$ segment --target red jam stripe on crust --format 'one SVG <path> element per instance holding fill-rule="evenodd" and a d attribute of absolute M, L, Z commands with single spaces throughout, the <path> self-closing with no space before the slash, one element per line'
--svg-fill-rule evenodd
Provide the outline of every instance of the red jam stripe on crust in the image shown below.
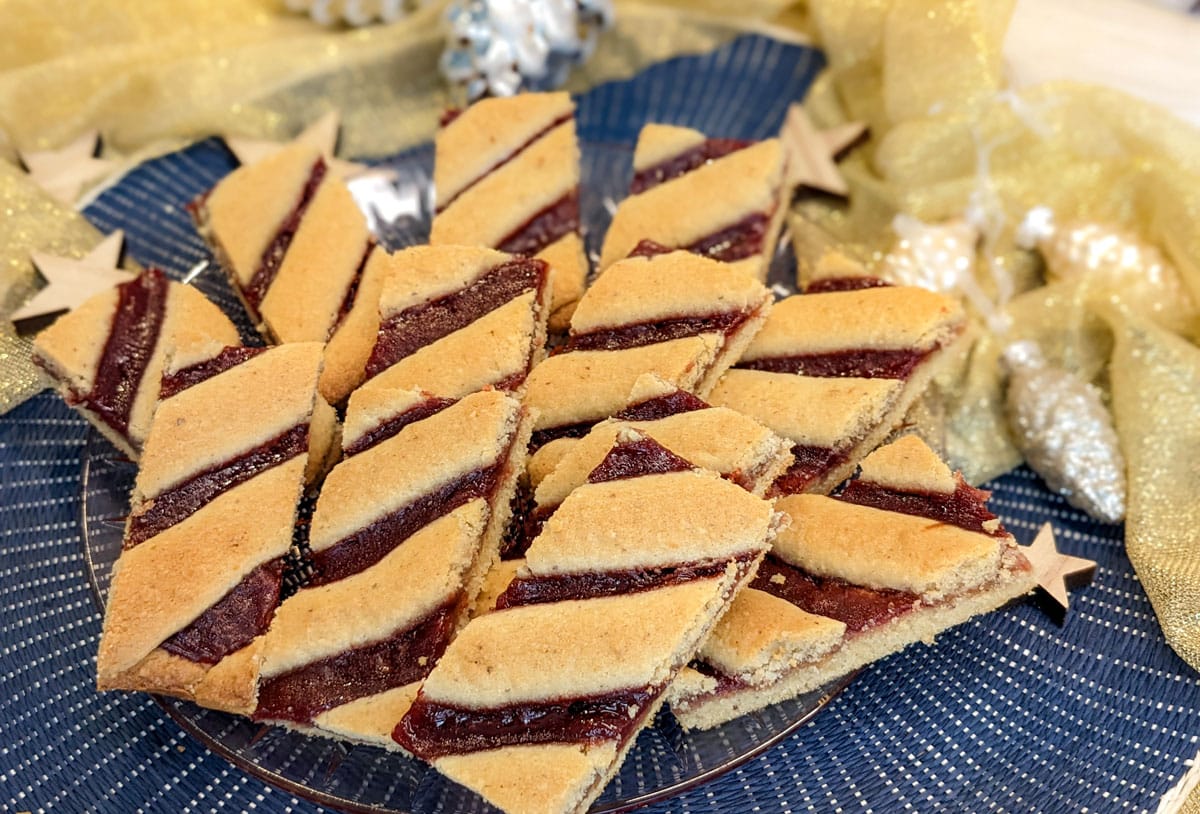
<path fill-rule="evenodd" d="M 280 598 L 284 567 L 283 558 L 277 558 L 262 565 L 252 571 L 222 599 L 212 606 L 187 627 L 165 640 L 161 645 L 164 650 L 193 662 L 216 664 L 230 654 L 242 649 L 267 630 Z"/>
<path fill-rule="evenodd" d="M 653 187 L 681 176 L 703 165 L 749 146 L 755 142 L 744 140 L 711 138 L 698 145 L 636 172 L 630 186 L 630 194 L 639 194 Z"/>
<path fill-rule="evenodd" d="M 284 221 L 278 227 L 273 238 L 266 248 L 250 281 L 243 289 L 243 296 L 253 310 L 252 316 L 258 319 L 258 310 L 276 276 L 308 208 L 326 173 L 326 165 L 323 158 L 318 158 L 312 167 L 299 199 L 294 208 Z"/>
<path fill-rule="evenodd" d="M 164 374 L 160 386 L 159 399 L 167 399 L 187 389 L 209 379 L 265 351 L 264 347 L 227 347 L 212 358 Z"/>

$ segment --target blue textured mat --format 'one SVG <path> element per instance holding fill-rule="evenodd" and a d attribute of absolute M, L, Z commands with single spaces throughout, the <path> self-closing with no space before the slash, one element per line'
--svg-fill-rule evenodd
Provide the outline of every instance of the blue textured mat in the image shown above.
<path fill-rule="evenodd" d="M 1149 604 L 1123 552 L 1120 528 L 1096 524 L 1048 493 L 1037 476 L 1021 469 L 994 483 L 993 507 L 1020 540 L 1027 543 L 1043 520 L 1054 521 L 1062 550 L 1099 561 L 1095 584 L 1074 594 L 1071 618 L 1061 630 L 1030 605 L 1007 609 L 949 631 L 934 648 L 918 646 L 871 667 L 810 724 L 784 743 L 718 780 L 647 809 L 654 812 L 947 811 L 1152 811 L 1200 748 L 1200 679 L 1164 643 Z M 317 808 L 266 785 L 212 755 L 183 732 L 146 696 L 94 692 L 94 657 L 101 620 L 85 576 L 80 525 L 80 461 L 87 425 L 56 398 L 44 393 L 0 419 L 0 809 L 11 811 L 313 811 Z M 750 35 L 706 56 L 675 59 L 651 68 L 631 80 L 601 86 L 579 98 L 580 135 L 586 143 L 620 145 L 621 156 L 646 118 L 695 125 L 719 135 L 756 138 L 778 128 L 788 101 L 801 96 L 821 62 L 813 51 Z M 161 266 L 177 277 L 208 255 L 180 206 L 232 168 L 232 158 L 212 139 L 143 165 L 88 207 L 86 214 L 101 230 L 126 229 L 128 250 L 143 264 Z M 600 178 L 610 165 L 601 148 L 584 171 L 597 184 L 619 190 L 625 179 Z M 431 152 L 426 146 L 393 161 L 427 173 Z M 202 287 L 232 313 L 236 302 L 217 280 Z M 584 200 L 585 210 L 602 206 L 594 195 Z"/>

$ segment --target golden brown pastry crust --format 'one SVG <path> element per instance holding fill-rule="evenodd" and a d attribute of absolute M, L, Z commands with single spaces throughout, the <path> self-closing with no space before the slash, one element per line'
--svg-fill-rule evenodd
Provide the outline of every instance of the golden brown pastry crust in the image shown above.
<path fill-rule="evenodd" d="M 956 490 L 957 482 L 949 468 L 921 438 L 915 435 L 906 435 L 874 451 L 862 460 L 859 480 L 873 483 L 897 491 L 951 494 Z"/>

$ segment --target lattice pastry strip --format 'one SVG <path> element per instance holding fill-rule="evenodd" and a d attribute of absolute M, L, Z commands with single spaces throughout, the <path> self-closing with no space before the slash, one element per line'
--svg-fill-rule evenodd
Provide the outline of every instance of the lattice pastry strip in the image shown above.
<path fill-rule="evenodd" d="M 690 667 L 682 672 L 669 693 L 672 710 L 687 728 L 706 728 L 813 689 L 918 641 L 932 641 L 936 634 L 975 615 L 995 609 L 1035 587 L 1032 567 L 986 505 L 987 494 L 965 484 L 917 436 L 906 436 L 866 456 L 861 475 L 836 497 L 802 494 L 781 498 L 776 505 L 790 516 L 791 524 L 779 535 L 750 588 L 738 596 L 730 613 L 723 617 Z"/>
<path fill-rule="evenodd" d="M 448 116 L 435 138 L 434 181 L 438 203 L 430 237 L 430 244 L 481 245 L 545 260 L 554 269 L 550 321 L 552 331 L 563 331 L 584 288 L 588 267 L 580 232 L 579 205 L 579 152 L 575 134 L 574 105 L 567 93 L 529 93 L 507 98 L 487 98 Z"/>
<path fill-rule="evenodd" d="M 522 395 L 529 371 L 545 356 L 550 268 L 541 260 L 519 257 L 485 248 L 461 246 L 420 246 L 389 255 L 379 252 L 372 259 L 372 271 L 384 278 L 379 299 L 379 328 L 367 363 L 364 389 L 387 388 L 421 389 L 454 400 L 488 386 Z"/>
<path fill-rule="evenodd" d="M 374 336 L 373 315 L 378 283 L 364 284 L 365 270 L 373 245 L 366 221 L 346 185 L 331 172 L 316 148 L 298 141 L 259 162 L 238 168 L 192 205 L 195 220 L 257 328 L 268 341 L 283 343 L 302 341 L 329 342 L 337 349 L 328 355 L 321 383 L 322 394 L 332 403 L 342 402 L 359 382 Z"/>
<path fill-rule="evenodd" d="M 320 476 L 331 453 L 337 418 L 317 392 L 322 346 L 318 343 L 295 343 L 268 349 L 230 347 L 205 360 L 166 369 L 164 393 L 147 438 L 133 493 L 122 553 L 116 565 L 96 664 L 100 689 L 133 689 L 177 695 L 208 706 L 247 714 L 254 708 L 264 633 L 279 602 L 284 557 L 292 544 L 298 502 L 306 485 Z"/>
<path fill-rule="evenodd" d="M 641 130 L 634 154 L 634 175 L 629 196 L 619 205 L 604 240 L 600 263 L 602 270 L 634 252 L 644 240 L 672 249 L 685 249 L 718 260 L 731 263 L 761 280 L 765 280 L 786 209 L 786 154 L 777 138 L 757 142 L 710 138 L 692 129 L 651 123 Z"/>
<path fill-rule="evenodd" d="M 669 681 L 698 646 L 743 583 L 750 578 L 774 534 L 775 517 L 770 504 L 710 472 L 699 470 L 649 439 L 631 432 L 624 434 L 586 482 L 567 497 L 530 548 L 525 565 L 499 598 L 499 610 L 474 618 L 448 648 L 395 732 L 396 740 L 450 778 L 464 784 L 507 812 L 575 812 L 585 810 L 611 777 L 639 730 L 651 721 Z"/>
<path fill-rule="evenodd" d="M 38 334 L 34 344 L 33 361 L 49 375 L 59 393 L 124 453 L 136 461 L 146 438 L 159 397 L 159 387 L 167 354 L 202 353 L 241 343 L 237 330 L 230 320 L 197 289 L 169 280 L 161 271 L 150 268 L 133 280 L 91 297 Z"/>
<path fill-rule="evenodd" d="M 796 463 L 776 484 L 777 493 L 827 493 L 851 474 L 859 461 L 893 431 L 939 369 L 949 362 L 966 325 L 961 305 L 949 297 L 914 287 L 883 286 L 791 296 L 777 303 L 765 325 L 709 396 L 710 402 L 746 413 L 793 441 Z"/>
<path fill-rule="evenodd" d="M 538 447 L 557 438 L 582 436 L 594 424 L 622 409 L 639 375 L 653 373 L 676 387 L 703 396 L 738 357 L 764 323 L 773 302 L 770 293 L 761 283 L 730 265 L 680 251 L 624 259 L 605 272 L 587 292 L 575 310 L 567 343 L 531 372 L 525 402 L 538 413 L 533 446 Z"/>
<path fill-rule="evenodd" d="M 529 429 L 518 400 L 500 392 L 484 391 L 455 402 L 414 391 L 377 389 L 355 392 L 348 405 L 343 461 L 327 476 L 312 519 L 309 544 L 314 572 L 308 584 L 281 605 L 266 635 L 256 719 L 395 748 L 390 734 L 423 679 L 462 623 L 486 572 L 499 557 L 499 537 L 506 524 L 517 475 L 523 468 Z"/>

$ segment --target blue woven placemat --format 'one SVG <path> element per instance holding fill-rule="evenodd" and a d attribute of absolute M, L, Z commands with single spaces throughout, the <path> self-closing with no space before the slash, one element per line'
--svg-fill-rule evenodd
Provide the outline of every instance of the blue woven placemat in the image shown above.
<path fill-rule="evenodd" d="M 1070 620 L 1061 630 L 1030 605 L 1009 608 L 947 632 L 935 647 L 917 646 L 871 667 L 809 725 L 789 740 L 720 779 L 648 809 L 652 812 L 953 811 L 1153 811 L 1200 748 L 1200 679 L 1167 646 L 1123 550 L 1120 527 L 1097 525 L 1050 494 L 1038 478 L 1023 468 L 994 483 L 993 507 L 1020 540 L 1027 543 L 1044 520 L 1054 522 L 1062 550 L 1098 561 L 1095 583 L 1073 595 Z M 87 425 L 55 397 L 43 393 L 0 419 L 0 807 L 7 811 L 247 811 L 278 812 L 319 810 L 231 767 L 187 736 L 146 696 L 94 691 L 94 657 L 101 620 L 85 576 L 80 525 L 80 461 Z M 707 55 L 670 60 L 626 81 L 601 86 L 579 98 L 579 130 L 585 142 L 630 145 L 645 117 L 700 126 L 715 134 L 746 138 L 766 135 L 780 123 L 787 102 L 801 96 L 821 62 L 813 50 L 750 35 Z M 208 255 L 180 206 L 234 166 L 223 146 L 211 140 L 143 165 L 97 199 L 84 213 L 101 229 L 125 228 L 130 252 L 143 264 L 161 266 L 177 277 Z M 396 159 L 427 169 L 431 151 L 425 146 Z M 205 290 L 231 311 L 236 306 L 229 291 L 209 285 Z"/>

